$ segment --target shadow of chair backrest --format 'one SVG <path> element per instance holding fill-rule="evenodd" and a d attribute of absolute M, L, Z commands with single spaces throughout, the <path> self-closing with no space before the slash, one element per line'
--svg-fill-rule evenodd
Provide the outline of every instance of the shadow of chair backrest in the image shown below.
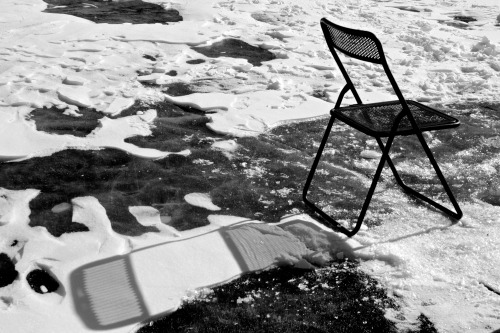
<path fill-rule="evenodd" d="M 86 326 L 93 330 L 106 330 L 130 325 L 169 313 L 179 305 L 181 300 L 177 298 L 188 288 L 208 287 L 217 282 L 221 283 L 236 276 L 241 270 L 236 262 L 227 271 L 213 265 L 210 259 L 219 256 L 224 256 L 225 260 L 235 262 L 232 258 L 226 258 L 233 255 L 232 250 L 220 251 L 221 245 L 226 244 L 220 229 L 177 240 L 172 240 L 138 249 L 126 254 L 112 257 L 86 264 L 74 270 L 70 276 L 70 287 L 76 312 Z M 170 288 L 157 289 L 163 285 L 171 287 L 172 283 L 182 289 L 180 293 L 176 291 L 174 296 L 169 294 Z M 183 279 L 183 274 L 191 275 L 200 272 L 191 286 L 192 275 Z M 185 270 L 178 273 L 178 269 Z M 181 264 L 187 265 L 179 268 Z M 202 284 L 207 281 L 207 285 Z"/>
<path fill-rule="evenodd" d="M 128 255 L 112 257 L 85 265 L 73 271 L 70 277 L 74 302 L 77 312 L 87 327 L 94 330 L 105 330 L 125 326 L 147 319 L 149 315 L 138 286 Z"/>
<path fill-rule="evenodd" d="M 222 230 L 224 238 L 234 257 L 238 262 L 241 268 L 242 272 L 256 271 L 261 270 L 287 258 L 283 256 L 289 255 L 299 257 L 308 253 L 308 250 L 303 243 L 298 241 L 295 237 L 281 228 L 270 224 L 250 223 L 249 224 L 232 228 L 226 228 Z"/>

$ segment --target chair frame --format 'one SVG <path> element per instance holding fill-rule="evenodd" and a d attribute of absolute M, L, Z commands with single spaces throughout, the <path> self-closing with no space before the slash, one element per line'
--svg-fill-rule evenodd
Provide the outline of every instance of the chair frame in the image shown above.
<path fill-rule="evenodd" d="M 321 27 L 330 50 L 338 66 L 344 77 L 346 84 L 341 91 L 334 107 L 330 112 L 331 116 L 324 135 L 306 181 L 303 191 L 303 202 L 330 224 L 349 237 L 354 236 L 360 229 L 384 166 L 387 162 L 397 182 L 405 192 L 418 198 L 440 210 L 454 219 L 459 220 L 463 214 L 430 149 L 423 136 L 422 131 L 437 130 L 458 127 L 460 124 L 458 120 L 414 101 L 405 100 L 390 70 L 383 51 L 382 45 L 376 36 L 368 31 L 351 29 L 337 25 L 324 18 L 321 21 Z M 339 119 L 348 125 L 366 134 L 375 138 L 382 153 L 380 160 L 356 224 L 352 230 L 347 229 L 332 218 L 307 198 L 308 192 L 322 154 L 329 137 L 335 119 Z M 401 178 L 389 154 L 391 147 L 397 135 L 416 135 L 436 173 L 450 201 L 454 208 L 455 212 L 406 185 Z M 383 66 L 385 72 L 398 98 L 397 101 L 367 104 L 363 104 L 356 89 L 353 84 L 338 55 L 337 50 L 351 57 Z M 377 131 L 367 128 L 345 116 L 339 111 L 348 108 L 355 108 L 361 106 L 382 106 L 393 103 L 401 103 L 402 111 L 397 115 L 391 128 L 390 132 Z M 368 38 L 375 43 L 379 59 L 372 59 L 365 56 L 353 53 L 336 45 L 332 39 L 329 27 L 341 32 L 363 38 Z M 411 111 L 408 104 L 413 104 L 452 120 L 451 124 L 424 126 L 420 128 Z M 340 107 L 344 96 L 350 89 L 353 94 L 357 104 L 345 107 Z M 397 131 L 400 123 L 405 116 L 411 125 L 411 130 Z M 387 137 L 386 144 L 382 141 L 381 137 Z"/>

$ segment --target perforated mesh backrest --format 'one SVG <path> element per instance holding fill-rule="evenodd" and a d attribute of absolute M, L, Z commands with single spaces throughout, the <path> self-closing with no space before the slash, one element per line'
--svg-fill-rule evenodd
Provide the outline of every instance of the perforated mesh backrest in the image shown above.
<path fill-rule="evenodd" d="M 382 51 L 381 45 L 377 38 L 371 32 L 351 29 L 336 25 L 326 19 L 322 19 L 321 24 L 325 37 L 329 46 L 333 47 L 350 56 L 358 59 L 374 63 L 383 63 L 383 55 L 380 54 Z"/>

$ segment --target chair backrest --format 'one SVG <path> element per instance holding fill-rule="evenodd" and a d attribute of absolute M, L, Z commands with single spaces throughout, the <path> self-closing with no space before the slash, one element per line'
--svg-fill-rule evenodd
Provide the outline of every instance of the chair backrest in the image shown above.
<path fill-rule="evenodd" d="M 351 57 L 361 60 L 374 63 L 383 64 L 385 59 L 381 43 L 374 34 L 368 31 L 359 30 L 343 27 L 335 24 L 324 18 L 321 21 L 321 26 L 326 40 L 329 47 L 332 52 L 336 49 Z"/>
<path fill-rule="evenodd" d="M 381 43 L 375 35 L 368 31 L 359 30 L 348 28 L 332 23 L 327 18 L 322 18 L 320 23 L 327 43 L 330 50 L 347 83 L 340 95 L 337 101 L 335 108 L 339 108 L 343 97 L 347 90 L 351 90 L 358 104 L 362 104 L 361 100 L 352 82 L 339 57 L 336 51 L 340 51 L 348 56 L 364 61 L 377 64 L 382 65 L 387 76 L 398 98 L 407 110 L 406 103 L 400 90 L 388 66 Z"/>

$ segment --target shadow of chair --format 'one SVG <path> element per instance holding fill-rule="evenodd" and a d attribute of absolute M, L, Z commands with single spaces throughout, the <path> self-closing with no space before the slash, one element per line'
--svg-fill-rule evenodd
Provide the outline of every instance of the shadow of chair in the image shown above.
<path fill-rule="evenodd" d="M 190 237 L 154 245 L 136 250 L 129 253 L 92 262 L 75 269 L 70 276 L 70 287 L 76 312 L 86 326 L 93 330 L 107 330 L 135 324 L 171 313 L 181 304 L 181 299 L 188 290 L 213 286 L 227 282 L 247 272 L 262 270 L 276 263 L 283 254 L 292 253 L 302 255 L 308 252 L 306 246 L 281 228 L 273 225 L 260 223 L 251 223 L 247 220 L 243 220 L 236 224 L 221 227 Z"/>

